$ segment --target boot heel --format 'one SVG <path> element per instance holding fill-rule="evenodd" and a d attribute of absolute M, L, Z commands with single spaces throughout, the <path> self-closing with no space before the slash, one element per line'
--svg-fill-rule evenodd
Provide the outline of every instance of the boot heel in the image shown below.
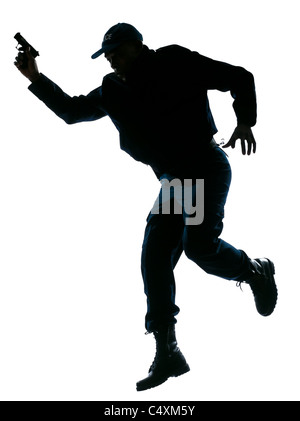
<path fill-rule="evenodd" d="M 180 368 L 177 370 L 176 371 L 173 376 L 176 377 L 177 377 L 186 373 L 190 371 L 190 368 L 188 364 L 184 365 L 186 366 Z"/>
<path fill-rule="evenodd" d="M 273 276 L 275 273 L 275 266 L 273 262 L 268 259 L 267 259 L 269 263 L 271 270 Z"/>

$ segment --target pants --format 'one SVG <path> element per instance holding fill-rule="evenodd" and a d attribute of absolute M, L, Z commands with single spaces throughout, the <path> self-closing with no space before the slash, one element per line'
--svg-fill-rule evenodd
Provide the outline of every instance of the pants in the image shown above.
<path fill-rule="evenodd" d="M 244 281 L 250 276 L 250 261 L 245 252 L 236 248 L 219 238 L 223 228 L 224 208 L 231 180 L 231 168 L 225 153 L 218 146 L 209 150 L 205 167 L 199 170 L 200 178 L 204 178 L 204 219 L 200 225 L 186 225 L 186 215 L 184 211 L 180 214 L 171 211 L 170 214 L 149 212 L 142 249 L 141 266 L 145 292 L 147 299 L 147 311 L 145 321 L 146 331 L 152 332 L 162 325 L 176 323 L 176 316 L 180 309 L 175 303 L 175 286 L 174 269 L 183 251 L 189 259 L 193 261 L 207 273 L 229 280 Z M 170 201 L 174 201 L 172 194 Z"/>

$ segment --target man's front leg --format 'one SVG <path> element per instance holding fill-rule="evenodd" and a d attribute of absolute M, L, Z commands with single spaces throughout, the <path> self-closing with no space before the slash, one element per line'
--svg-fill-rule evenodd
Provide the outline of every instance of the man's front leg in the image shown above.
<path fill-rule="evenodd" d="M 178 314 L 179 310 L 175 303 L 175 294 L 176 290 L 173 270 L 182 252 L 182 243 L 181 239 L 183 230 L 183 223 L 181 215 L 156 215 L 150 214 L 148 218 L 142 250 L 142 262 L 141 266 L 144 285 L 144 289 L 147 299 L 146 328 L 148 332 L 152 332 L 160 325 L 174 323 L 176 322 L 175 316 Z"/>

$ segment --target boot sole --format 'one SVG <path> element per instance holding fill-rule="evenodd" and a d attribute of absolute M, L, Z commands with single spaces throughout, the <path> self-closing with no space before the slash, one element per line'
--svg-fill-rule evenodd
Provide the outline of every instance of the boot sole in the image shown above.
<path fill-rule="evenodd" d="M 278 293 L 277 287 L 275 281 L 274 274 L 275 276 L 275 266 L 273 262 L 267 258 L 263 258 L 265 259 L 257 259 L 264 263 L 264 271 L 265 269 L 267 275 L 271 280 L 271 284 L 273 287 L 274 298 L 275 302 L 273 306 L 267 311 L 263 312 L 260 312 L 261 315 L 266 317 L 272 314 L 275 308 L 277 303 Z M 266 264 L 267 262 L 268 266 Z"/>
<path fill-rule="evenodd" d="M 167 376 L 161 377 L 163 378 L 158 379 L 150 384 L 146 384 L 146 381 L 144 385 L 142 384 L 137 383 L 136 388 L 137 391 L 141 391 L 148 390 L 152 388 L 156 387 L 162 384 L 167 381 L 170 377 L 178 377 L 190 371 L 190 368 L 188 364 L 184 365 L 186 366 L 181 367 L 176 370 L 171 374 Z"/>
<path fill-rule="evenodd" d="M 275 303 L 271 311 L 266 314 L 266 316 L 270 315 L 274 310 L 276 306 L 278 297 L 278 292 L 277 287 L 275 281 L 274 274 L 275 276 L 275 266 L 273 262 L 271 260 L 267 259 L 269 264 L 269 273 L 272 280 L 274 291 L 275 296 L 276 294 Z"/>

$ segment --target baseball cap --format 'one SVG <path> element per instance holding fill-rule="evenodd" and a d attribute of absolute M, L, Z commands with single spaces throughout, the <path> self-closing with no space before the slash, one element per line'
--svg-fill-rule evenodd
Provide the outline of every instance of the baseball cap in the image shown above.
<path fill-rule="evenodd" d="M 102 54 L 111 51 L 119 46 L 124 42 L 134 40 L 143 41 L 143 37 L 141 33 L 133 26 L 129 24 L 125 23 L 118 23 L 112 27 L 105 33 L 102 44 L 102 48 L 93 54 L 90 58 L 94 59 L 98 57 Z"/>

